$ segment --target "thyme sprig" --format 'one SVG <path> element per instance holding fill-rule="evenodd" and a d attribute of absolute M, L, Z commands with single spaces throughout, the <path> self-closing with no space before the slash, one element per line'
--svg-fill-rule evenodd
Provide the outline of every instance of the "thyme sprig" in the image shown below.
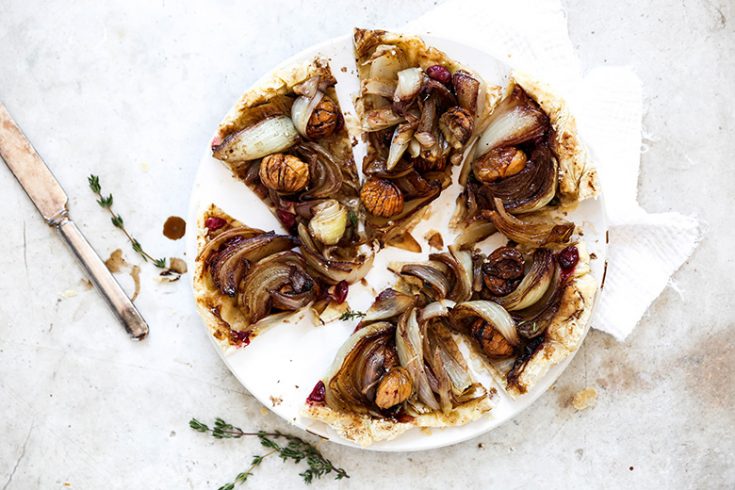
<path fill-rule="evenodd" d="M 318 479 L 327 474 L 334 472 L 337 480 L 350 477 L 343 468 L 335 467 L 331 461 L 323 456 L 317 448 L 301 438 L 276 431 L 272 432 L 259 431 L 255 432 L 247 432 L 226 422 L 220 418 L 215 418 L 215 422 L 212 428 L 193 417 L 188 424 L 193 430 L 204 433 L 209 433 L 217 439 L 232 439 L 250 436 L 258 437 L 261 446 L 270 450 L 264 454 L 254 456 L 248 469 L 238 474 L 233 481 L 223 485 L 217 490 L 233 490 L 236 485 L 246 482 L 253 474 L 253 470 L 261 464 L 263 460 L 276 453 L 284 462 L 290 460 L 297 464 L 304 460 L 307 464 L 307 469 L 299 474 L 306 484 L 310 484 L 314 479 Z M 286 445 L 281 445 L 276 441 L 280 439 L 286 441 Z"/>
<path fill-rule="evenodd" d="M 351 320 L 357 318 L 361 318 L 366 316 L 366 313 L 359 311 L 352 310 L 352 309 L 348 307 L 348 309 L 338 318 L 341 320 Z"/>
<path fill-rule="evenodd" d="M 105 197 L 101 192 L 101 187 L 99 177 L 91 174 L 88 178 L 89 187 L 98 197 L 97 203 L 101 207 L 109 212 L 111 216 L 111 221 L 113 225 L 121 230 L 126 236 L 130 242 L 134 251 L 140 255 L 146 262 L 150 260 L 156 267 L 162 269 L 166 268 L 166 258 L 157 259 L 152 256 L 143 249 L 139 241 L 132 236 L 126 228 L 122 216 L 114 212 L 112 208 L 113 202 L 113 198 L 112 193 Z"/>

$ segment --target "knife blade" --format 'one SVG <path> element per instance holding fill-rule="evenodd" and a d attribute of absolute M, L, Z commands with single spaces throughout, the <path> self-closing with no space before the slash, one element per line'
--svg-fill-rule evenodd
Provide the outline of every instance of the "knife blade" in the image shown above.
<path fill-rule="evenodd" d="M 105 298 L 132 337 L 139 340 L 145 337 L 149 330 L 148 325 L 99 257 L 69 216 L 67 195 L 52 173 L 12 118 L 4 105 L 0 102 L 0 155 L 47 223 L 59 231 L 89 274 L 91 279 Z"/>
<path fill-rule="evenodd" d="M 45 220 L 50 224 L 55 220 L 60 219 L 67 209 L 68 198 L 56 179 L 11 117 L 4 105 L 0 103 L 0 154 Z"/>

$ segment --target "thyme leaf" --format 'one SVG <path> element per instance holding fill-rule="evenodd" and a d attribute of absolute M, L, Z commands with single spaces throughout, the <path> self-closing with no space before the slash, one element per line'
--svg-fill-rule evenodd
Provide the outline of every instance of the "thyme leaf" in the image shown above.
<path fill-rule="evenodd" d="M 356 318 L 360 318 L 365 317 L 366 313 L 359 311 L 355 311 L 348 307 L 348 309 L 338 318 L 341 320 L 351 320 Z"/>
<path fill-rule="evenodd" d="M 232 490 L 239 484 L 245 483 L 253 474 L 253 470 L 261 464 L 263 460 L 276 453 L 283 462 L 290 461 L 298 464 L 305 460 L 307 468 L 299 474 L 307 485 L 312 483 L 314 479 L 319 479 L 328 474 L 334 473 L 334 478 L 338 480 L 350 477 L 343 468 L 335 467 L 331 461 L 323 456 L 321 452 L 312 444 L 298 437 L 276 431 L 272 432 L 261 431 L 255 432 L 247 432 L 226 422 L 220 418 L 216 418 L 212 428 L 193 417 L 189 422 L 190 428 L 201 433 L 208 433 L 217 439 L 240 438 L 248 436 L 258 437 L 261 446 L 270 450 L 262 455 L 254 456 L 249 467 L 244 471 L 238 474 L 233 481 L 223 485 L 217 490 Z M 279 441 L 284 441 L 285 445 L 280 444 Z"/>
<path fill-rule="evenodd" d="M 130 242 L 133 250 L 141 256 L 146 262 L 151 261 L 156 268 L 166 269 L 166 258 L 156 259 L 144 250 L 139 241 L 132 236 L 126 228 L 122 216 L 114 212 L 112 208 L 113 202 L 113 198 L 112 194 L 105 196 L 102 194 L 100 181 L 98 176 L 91 174 L 88 178 L 88 184 L 93 193 L 97 195 L 97 202 L 100 207 L 107 210 L 111 217 L 111 223 L 122 231 Z"/>

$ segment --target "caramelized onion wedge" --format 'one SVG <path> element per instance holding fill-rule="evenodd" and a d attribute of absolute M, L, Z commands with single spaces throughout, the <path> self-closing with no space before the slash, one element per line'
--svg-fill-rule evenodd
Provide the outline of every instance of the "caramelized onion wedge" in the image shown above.
<path fill-rule="evenodd" d="M 521 343 L 516 328 L 515 323 L 509 313 L 500 305 L 491 301 L 477 300 L 457 304 L 449 314 L 455 326 L 459 326 L 474 318 L 480 318 L 491 325 L 495 329 L 513 346 L 517 346 Z"/>
<path fill-rule="evenodd" d="M 375 50 L 371 57 L 366 63 L 370 63 L 370 78 L 385 80 L 395 80 L 398 72 L 403 68 L 405 55 L 401 49 L 392 45 L 380 45 Z"/>
<path fill-rule="evenodd" d="M 244 273 L 244 267 L 268 256 L 294 247 L 296 243 L 292 237 L 285 235 L 276 235 L 272 231 L 249 238 L 234 242 L 224 249 L 209 262 L 209 268 L 213 281 L 222 293 L 232 296 L 236 294 L 241 279 Z"/>
<path fill-rule="evenodd" d="M 309 162 L 309 171 L 310 179 L 308 191 L 303 194 L 302 198 L 308 199 L 331 198 L 341 189 L 343 181 L 342 171 L 343 163 L 338 161 L 321 145 L 315 142 L 302 142 L 294 147 L 294 150 L 304 161 Z"/>
<path fill-rule="evenodd" d="M 423 70 L 417 67 L 402 70 L 397 73 L 398 82 L 393 98 L 393 102 L 405 102 L 414 98 L 419 94 L 423 83 Z"/>
<path fill-rule="evenodd" d="M 533 255 L 533 263 L 521 282 L 515 290 L 507 295 L 496 298 L 495 301 L 509 311 L 520 310 L 527 308 L 533 305 L 542 298 L 548 289 L 555 274 L 556 263 L 553 254 L 550 250 L 541 248 L 535 251 Z"/>
<path fill-rule="evenodd" d="M 456 304 L 453 300 L 443 299 L 429 304 L 422 308 L 418 313 L 418 319 L 419 323 L 423 323 L 429 320 L 441 317 L 447 317 L 450 311 Z"/>
<path fill-rule="evenodd" d="M 243 283 L 238 299 L 238 303 L 244 315 L 250 323 L 254 323 L 267 316 L 273 306 L 279 306 L 284 309 L 288 309 L 286 303 L 286 297 L 278 297 L 274 305 L 271 298 L 274 291 L 281 291 L 283 287 L 291 286 L 294 275 L 301 277 L 306 276 L 304 260 L 296 253 L 291 251 L 286 251 L 271 255 L 257 263 L 249 272 Z M 310 291 L 305 297 L 290 298 L 296 301 L 290 305 L 297 309 L 316 298 L 317 290 L 313 281 L 309 280 L 309 286 L 296 294 Z"/>
<path fill-rule="evenodd" d="M 496 227 L 491 221 L 481 220 L 476 220 L 468 224 L 456 238 L 454 246 L 460 249 L 473 248 L 478 243 L 491 235 L 497 231 Z"/>
<path fill-rule="evenodd" d="M 437 300 L 447 298 L 452 285 L 451 279 L 440 269 L 432 266 L 432 260 L 427 264 L 407 264 L 402 267 L 399 273 L 403 276 L 411 276 L 419 279 L 422 284 L 424 289 L 433 299 Z"/>
<path fill-rule="evenodd" d="M 376 298 L 374 302 L 367 311 L 362 321 L 365 324 L 396 317 L 402 314 L 415 304 L 415 298 L 410 295 L 402 293 L 390 288 L 381 292 Z"/>
<path fill-rule="evenodd" d="M 270 154 L 281 152 L 286 150 L 295 144 L 298 138 L 299 134 L 291 120 L 288 116 L 283 115 L 268 118 L 238 132 L 227 136 L 220 145 L 213 148 L 213 154 L 215 158 L 230 163 L 238 163 L 261 158 Z"/>
<path fill-rule="evenodd" d="M 377 322 L 360 329 L 351 335 L 345 343 L 341 346 L 324 379 L 325 389 L 325 401 L 331 409 L 348 413 L 369 413 L 373 410 L 372 401 L 366 394 L 368 388 L 375 386 L 375 372 L 373 368 L 377 364 L 382 367 L 380 356 L 384 351 L 385 345 L 391 342 L 394 326 L 388 322 Z"/>
<path fill-rule="evenodd" d="M 371 79 L 367 79 L 362 82 L 362 93 L 366 95 L 377 95 L 388 98 L 391 98 L 396 90 L 396 83 L 392 81 L 380 79 Z"/>
<path fill-rule="evenodd" d="M 305 137 L 307 136 L 307 127 L 314 110 L 321 101 L 324 95 L 321 91 L 317 91 L 313 97 L 301 96 L 296 99 L 292 105 L 291 114 L 292 121 L 299 134 Z"/>
<path fill-rule="evenodd" d="M 217 251 L 227 242 L 238 238 L 245 239 L 266 233 L 264 231 L 259 229 L 251 228 L 247 226 L 241 226 L 224 231 L 205 244 L 196 259 L 206 261 L 212 253 Z"/>
<path fill-rule="evenodd" d="M 402 123 L 397 126 L 394 132 L 392 139 L 388 157 L 386 163 L 386 168 L 389 172 L 393 170 L 401 159 L 409 144 L 413 137 L 414 131 L 414 126 L 408 123 Z"/>
<path fill-rule="evenodd" d="M 520 335 L 526 338 L 531 339 L 539 336 L 545 332 L 554 317 L 559 310 L 561 303 L 561 298 L 564 291 L 564 284 L 560 277 L 560 267 L 555 266 L 555 273 L 550 285 L 542 298 L 533 305 L 525 309 L 513 313 L 514 317 L 518 322 L 517 329 Z"/>
<path fill-rule="evenodd" d="M 415 307 L 403 313 L 399 321 L 396 330 L 396 346 L 399 359 L 402 366 L 407 369 L 413 381 L 415 391 L 419 401 L 432 410 L 436 410 L 440 408 L 430 384 L 424 364 L 423 342 Z"/>
<path fill-rule="evenodd" d="M 382 108 L 380 109 L 374 109 L 366 113 L 362 123 L 363 130 L 369 132 L 379 131 L 391 127 L 404 121 L 404 117 L 399 115 L 395 114 L 391 108 Z"/>
<path fill-rule="evenodd" d="M 483 211 L 483 216 L 490 218 L 499 231 L 509 238 L 521 244 L 538 247 L 554 243 L 562 244 L 568 242 L 573 232 L 575 227 L 573 223 L 565 221 L 555 224 L 547 221 L 539 222 L 522 221 L 506 212 L 500 199 L 494 198 L 495 211 Z"/>
<path fill-rule="evenodd" d="M 547 145 L 540 145 L 530 154 L 530 159 L 519 173 L 502 179 L 496 182 L 487 184 L 486 187 L 491 195 L 501 199 L 506 210 L 514 214 L 526 213 L 536 211 L 548 204 L 554 197 L 556 193 L 558 174 L 558 163 L 551 150 Z"/>
<path fill-rule="evenodd" d="M 331 249 L 320 250 L 310 235 L 307 228 L 302 222 L 298 224 L 298 234 L 301 245 L 301 252 L 308 265 L 331 283 L 335 284 L 341 281 L 353 283 L 363 278 L 369 271 L 372 265 L 376 250 L 375 245 L 364 244 L 347 248 L 340 247 L 339 252 L 343 254 L 344 258 L 339 258 L 326 251 Z"/>
<path fill-rule="evenodd" d="M 510 95 L 501 101 L 490 116 L 487 127 L 480 137 L 476 150 L 476 156 L 480 156 L 493 149 L 502 146 L 515 145 L 541 136 L 550 127 L 548 117 L 534 101 L 519 86 L 515 86 Z"/>

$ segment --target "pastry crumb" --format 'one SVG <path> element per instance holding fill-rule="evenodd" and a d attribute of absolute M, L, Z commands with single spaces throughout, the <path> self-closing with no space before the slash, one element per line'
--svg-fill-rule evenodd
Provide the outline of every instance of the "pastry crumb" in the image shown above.
<path fill-rule="evenodd" d="M 597 397 L 597 392 L 595 388 L 591 387 L 587 387 L 572 396 L 571 405 L 578 411 L 584 410 L 591 407 L 595 405 Z"/>
<path fill-rule="evenodd" d="M 268 409 L 262 406 L 260 408 L 260 413 L 263 415 L 267 415 L 268 413 Z"/>
<path fill-rule="evenodd" d="M 283 402 L 283 399 L 281 397 L 277 397 L 272 395 L 269 397 L 271 401 L 273 407 L 275 407 L 279 405 Z"/>
<path fill-rule="evenodd" d="M 439 250 L 442 250 L 444 247 L 444 242 L 441 233 L 435 230 L 430 230 L 424 237 L 432 248 Z"/>
<path fill-rule="evenodd" d="M 123 266 L 128 265 L 123 257 L 123 253 L 121 249 L 117 248 L 110 255 L 108 259 L 104 261 L 105 264 L 109 271 L 113 273 L 119 272 Z"/>

